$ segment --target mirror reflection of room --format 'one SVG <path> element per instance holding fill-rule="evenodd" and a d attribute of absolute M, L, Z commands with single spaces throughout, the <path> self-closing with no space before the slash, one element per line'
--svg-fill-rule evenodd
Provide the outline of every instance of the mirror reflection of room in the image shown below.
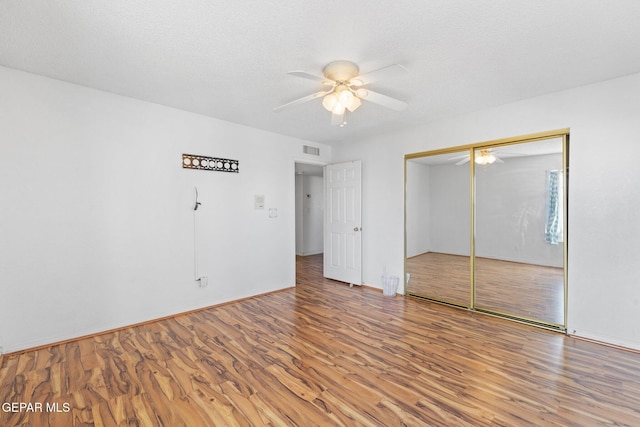
<path fill-rule="evenodd" d="M 467 306 L 471 303 L 470 282 L 470 176 L 469 167 L 457 165 L 460 156 L 469 158 L 469 150 L 461 152 L 442 154 L 411 159 L 406 162 L 406 232 L 407 255 L 406 267 L 409 278 L 406 292 L 457 305 Z"/>
<path fill-rule="evenodd" d="M 490 150 L 497 159 L 489 164 L 475 165 L 475 307 L 538 321 L 561 325 L 564 321 L 563 174 L 562 139 L 547 140 L 496 147 Z M 476 156 L 480 155 L 483 149 L 475 149 Z"/>
<path fill-rule="evenodd" d="M 438 152 L 409 155 L 406 160 L 406 294 L 561 328 L 565 326 L 564 217 L 565 183 L 563 153 L 563 136 L 529 142 L 513 142 L 509 144 L 460 149 L 455 152 Z"/>

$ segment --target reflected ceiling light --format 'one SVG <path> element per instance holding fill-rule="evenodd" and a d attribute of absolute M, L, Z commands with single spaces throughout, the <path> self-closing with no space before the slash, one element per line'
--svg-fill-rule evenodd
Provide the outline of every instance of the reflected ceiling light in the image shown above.
<path fill-rule="evenodd" d="M 493 163 L 497 160 L 496 156 L 490 151 L 488 150 L 480 150 L 480 152 L 475 155 L 475 163 L 481 165 L 488 165 Z"/>

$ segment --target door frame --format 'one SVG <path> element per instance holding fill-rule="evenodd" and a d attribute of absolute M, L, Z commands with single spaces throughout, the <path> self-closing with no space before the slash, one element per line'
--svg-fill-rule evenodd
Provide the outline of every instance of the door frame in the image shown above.
<path fill-rule="evenodd" d="M 295 288 L 297 279 L 296 256 L 297 258 L 296 249 L 296 222 L 295 217 L 296 189 L 295 184 L 296 168 L 296 164 L 304 164 L 324 167 L 329 163 L 326 161 L 310 159 L 305 157 L 294 156 L 292 159 L 290 172 L 291 182 L 290 190 L 293 195 L 293 220 L 291 225 L 292 229 L 292 255 L 290 258 L 292 263 L 290 267 L 293 274 L 293 285 Z M 324 184 L 323 187 L 323 200 L 325 196 Z M 324 220 L 323 222 L 323 229 L 324 227 Z M 324 170 L 323 175 L 324 177 Z M 323 233 L 324 235 L 324 228 Z"/>

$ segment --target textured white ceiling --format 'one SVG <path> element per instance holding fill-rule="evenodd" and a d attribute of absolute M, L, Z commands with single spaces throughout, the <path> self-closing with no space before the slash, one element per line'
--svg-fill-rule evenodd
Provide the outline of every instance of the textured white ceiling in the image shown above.
<path fill-rule="evenodd" d="M 403 0 L 256 1 L 176 0 L 0 0 L 0 65 L 309 140 L 338 144 L 370 135 L 616 77 L 640 72 L 640 0 L 561 0 Z M 396 62 L 405 66 L 410 73 L 404 77 L 372 84 L 371 89 L 409 102 L 409 109 L 398 113 L 368 102 L 349 117 L 349 124 L 343 128 L 329 126 L 329 114 L 317 100 L 275 114 L 272 110 L 276 106 L 322 89 L 317 83 L 287 75 L 286 71 L 303 70 L 319 74 L 326 63 L 340 59 L 356 61 L 364 73 Z"/>

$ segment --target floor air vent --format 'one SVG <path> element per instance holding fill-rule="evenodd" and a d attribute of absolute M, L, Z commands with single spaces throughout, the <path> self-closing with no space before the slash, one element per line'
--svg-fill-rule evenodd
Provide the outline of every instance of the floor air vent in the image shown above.
<path fill-rule="evenodd" d="M 312 155 L 319 156 L 320 152 L 319 148 L 318 147 L 314 147 L 305 145 L 303 147 L 303 153 Z"/>

